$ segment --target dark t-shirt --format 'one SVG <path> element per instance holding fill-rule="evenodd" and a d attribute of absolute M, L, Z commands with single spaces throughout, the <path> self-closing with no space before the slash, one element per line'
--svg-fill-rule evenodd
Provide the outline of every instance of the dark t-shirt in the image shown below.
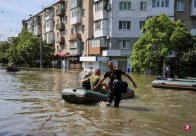
<path fill-rule="evenodd" d="M 107 76 L 110 80 L 109 81 L 109 86 L 112 86 L 113 84 L 114 79 L 116 79 L 122 81 L 121 75 L 124 75 L 126 73 L 124 72 L 120 69 L 117 69 L 113 72 L 108 71 L 104 74 L 104 78 L 107 78 Z"/>

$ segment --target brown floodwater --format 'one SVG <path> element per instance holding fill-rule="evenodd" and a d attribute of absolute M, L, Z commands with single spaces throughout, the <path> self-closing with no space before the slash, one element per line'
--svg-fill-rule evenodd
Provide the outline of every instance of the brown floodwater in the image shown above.
<path fill-rule="evenodd" d="M 43 136 L 95 136 L 122 136 L 167 136 L 192 136 L 196 135 L 196 92 L 192 91 L 188 91 L 167 89 L 158 89 L 152 88 L 150 84 L 155 78 L 155 76 L 149 75 L 143 75 L 133 74 L 132 76 L 139 87 L 135 90 L 136 98 L 121 101 L 119 108 L 110 108 L 106 107 L 104 102 L 94 105 L 76 105 L 65 102 L 61 97 L 62 90 L 66 87 L 80 87 L 80 80 L 84 75 L 82 71 L 69 71 L 57 69 L 22 69 L 18 72 L 12 73 L 5 71 L 5 67 L 0 66 L 0 136 L 35 136 Z M 188 131 L 185 131 L 184 127 L 187 123 L 192 128 Z"/>

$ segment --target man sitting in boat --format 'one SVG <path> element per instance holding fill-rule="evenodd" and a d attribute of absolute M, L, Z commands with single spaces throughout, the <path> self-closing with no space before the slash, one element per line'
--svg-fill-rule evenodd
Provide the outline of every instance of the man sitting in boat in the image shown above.
<path fill-rule="evenodd" d="M 87 90 L 91 90 L 91 87 L 89 79 L 88 81 L 82 82 L 82 87 L 86 89 Z M 87 75 L 85 75 L 84 79 L 86 79 L 91 76 L 92 76 L 92 71 L 89 71 Z"/>
<path fill-rule="evenodd" d="M 173 72 L 171 70 L 169 66 L 168 66 L 165 71 L 164 76 L 166 78 L 174 78 Z"/>
<path fill-rule="evenodd" d="M 82 80 L 82 83 L 89 82 L 90 82 L 91 90 L 95 87 L 100 80 L 101 78 L 100 77 L 101 73 L 100 69 L 96 69 L 94 74 L 85 79 Z M 107 84 L 105 83 L 103 83 L 100 85 L 95 89 L 93 90 L 104 94 L 106 93 L 106 90 L 102 88 L 104 86 L 107 90 Z"/>

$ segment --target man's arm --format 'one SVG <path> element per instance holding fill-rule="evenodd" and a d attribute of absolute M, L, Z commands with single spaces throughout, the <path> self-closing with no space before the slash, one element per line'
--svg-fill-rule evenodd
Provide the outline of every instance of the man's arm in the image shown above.
<path fill-rule="evenodd" d="M 95 89 L 100 85 L 101 85 L 106 78 L 103 77 L 97 84 L 93 89 Z"/>
<path fill-rule="evenodd" d="M 85 79 L 82 79 L 81 82 L 83 83 L 88 82 L 89 81 L 89 77 Z"/>
<path fill-rule="evenodd" d="M 136 84 L 131 77 L 132 76 L 130 76 L 126 73 L 122 74 L 127 77 L 132 83 L 135 89 L 136 87 L 137 89 L 137 85 Z"/>

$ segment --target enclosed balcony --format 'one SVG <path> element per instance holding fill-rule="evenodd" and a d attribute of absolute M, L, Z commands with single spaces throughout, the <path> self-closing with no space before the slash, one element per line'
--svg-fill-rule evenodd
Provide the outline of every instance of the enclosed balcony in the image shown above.
<path fill-rule="evenodd" d="M 41 33 L 41 26 L 39 25 L 35 26 L 34 25 L 33 31 L 33 35 L 35 35 L 39 36 Z"/>
<path fill-rule="evenodd" d="M 72 33 L 74 34 L 70 34 L 70 40 L 80 40 L 81 38 L 81 34 L 79 33 Z"/>
<path fill-rule="evenodd" d="M 43 36 L 43 40 L 45 40 L 47 44 L 53 44 L 55 40 L 54 37 L 54 33 L 52 32 L 47 32 L 49 33 L 45 33 Z"/>
<path fill-rule="evenodd" d="M 70 55 L 81 55 L 82 53 L 81 49 L 75 48 L 77 49 L 70 49 L 69 51 Z"/>
<path fill-rule="evenodd" d="M 76 9 L 72 9 L 71 12 L 70 20 L 70 24 L 73 25 L 81 23 L 82 19 L 81 18 L 82 11 L 81 8 L 74 8 Z"/>
<path fill-rule="evenodd" d="M 54 21 L 52 20 L 49 20 L 45 21 L 45 32 L 49 32 L 53 31 L 54 27 Z"/>
<path fill-rule="evenodd" d="M 80 40 L 76 40 L 74 41 L 70 41 L 70 44 L 69 49 L 70 55 L 81 55 L 82 54 L 81 45 L 81 41 Z"/>
<path fill-rule="evenodd" d="M 54 12 L 52 7 L 48 7 L 50 8 L 47 8 L 44 14 L 45 20 L 45 21 L 48 20 L 52 20 L 54 17 Z"/>
<path fill-rule="evenodd" d="M 81 7 L 81 0 L 71 0 L 70 3 L 70 9 L 76 8 L 77 7 Z"/>
<path fill-rule="evenodd" d="M 94 17 L 94 21 L 102 19 L 107 19 L 108 17 L 108 12 L 105 10 L 99 10 L 101 11 L 94 12 L 94 16 L 92 17 Z"/>
<path fill-rule="evenodd" d="M 59 30 L 64 30 L 65 28 L 65 24 L 63 23 L 60 23 L 56 24 L 56 29 Z"/>

